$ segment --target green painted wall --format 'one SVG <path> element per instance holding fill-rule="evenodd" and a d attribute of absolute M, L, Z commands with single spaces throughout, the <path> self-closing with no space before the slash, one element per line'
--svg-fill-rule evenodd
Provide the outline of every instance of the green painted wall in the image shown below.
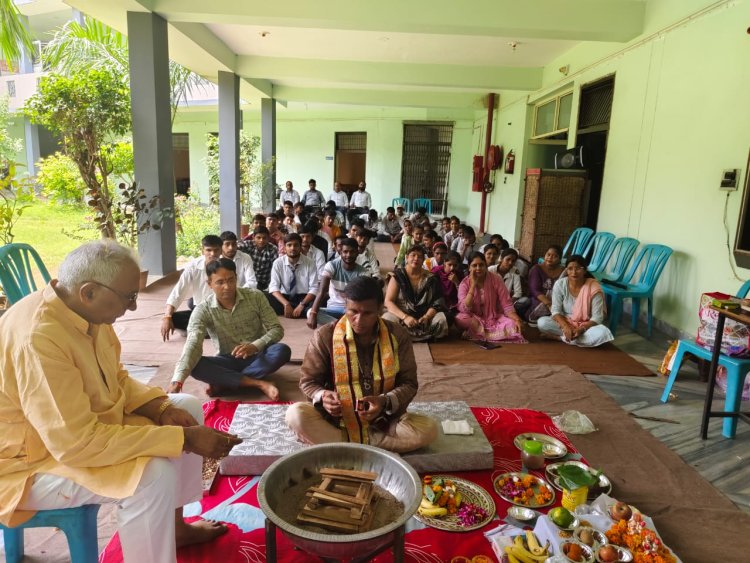
<path fill-rule="evenodd" d="M 532 101 L 563 82 L 573 80 L 577 88 L 614 72 L 615 89 L 598 228 L 623 236 L 632 236 L 644 243 L 664 243 L 675 250 L 656 290 L 655 315 L 670 325 L 691 334 L 697 329 L 697 303 L 701 292 L 719 290 L 734 293 L 742 282 L 732 273 L 733 260 L 727 252 L 727 238 L 733 247 L 743 190 L 728 193 L 718 190 L 722 169 L 741 168 L 743 184 L 750 140 L 750 113 L 747 102 L 750 80 L 750 41 L 746 31 L 750 15 L 750 2 L 727 2 L 687 20 L 671 19 L 673 26 L 657 34 L 636 39 L 626 49 L 620 48 L 597 62 L 602 46 L 580 45 L 545 68 L 545 89 L 531 97 Z M 646 28 L 652 32 L 663 28 L 670 16 L 686 15 L 685 2 L 671 2 L 651 3 Z M 563 79 L 557 68 L 569 63 L 572 74 Z M 748 270 L 736 269 L 742 280 L 750 276 Z M 692 9 L 709 3 L 692 1 Z"/>
<path fill-rule="evenodd" d="M 433 110 L 373 108 L 317 110 L 308 110 L 301 108 L 287 109 L 279 107 L 277 111 L 276 151 L 277 155 L 277 182 L 281 184 L 290 179 L 298 190 L 306 190 L 308 178 L 315 178 L 320 189 L 327 195 L 332 188 L 334 172 L 334 160 L 326 159 L 335 155 L 335 132 L 367 132 L 366 180 L 376 209 L 383 211 L 400 192 L 403 127 L 404 121 L 440 121 L 453 122 L 454 126 L 449 185 L 449 209 L 465 214 L 472 213 L 476 223 L 479 209 L 470 211 L 466 198 L 466 188 L 471 180 L 471 145 L 474 110 Z M 178 114 L 173 131 L 189 134 L 191 183 L 204 197 L 207 192 L 207 176 L 205 170 L 205 133 L 217 130 L 215 113 L 186 111 Z M 258 111 L 244 110 L 243 115 L 243 128 L 252 135 L 260 135 L 260 116 Z"/>

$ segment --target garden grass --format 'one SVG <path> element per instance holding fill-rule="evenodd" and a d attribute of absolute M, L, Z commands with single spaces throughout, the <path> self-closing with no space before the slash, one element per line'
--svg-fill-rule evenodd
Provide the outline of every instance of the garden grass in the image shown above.
<path fill-rule="evenodd" d="M 39 254 L 52 277 L 56 277 L 58 267 L 66 255 L 85 241 L 99 239 L 99 234 L 93 226 L 92 211 L 83 207 L 66 206 L 37 201 L 27 207 L 13 229 L 14 238 L 13 242 L 31 244 Z M 76 238 L 65 233 L 74 234 Z"/>

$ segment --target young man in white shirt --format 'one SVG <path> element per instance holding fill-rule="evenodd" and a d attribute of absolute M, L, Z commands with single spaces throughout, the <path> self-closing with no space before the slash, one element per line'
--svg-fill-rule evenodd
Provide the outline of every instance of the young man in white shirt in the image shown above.
<path fill-rule="evenodd" d="M 342 188 L 338 181 L 334 183 L 333 193 L 332 191 L 328 198 L 328 201 L 334 201 L 336 210 L 342 213 L 346 213 L 349 205 L 349 199 L 346 193 Z"/>
<path fill-rule="evenodd" d="M 222 239 L 216 235 L 207 235 L 201 240 L 202 250 L 202 256 L 193 260 L 186 265 L 177 283 L 168 297 L 167 304 L 160 330 L 163 340 L 167 341 L 175 329 L 186 330 L 193 308 L 208 298 L 213 293 L 208 285 L 205 270 L 205 265 L 220 258 L 222 251 Z M 187 297 L 191 298 L 188 304 L 189 309 L 185 311 L 177 311 L 177 309 Z"/>
<path fill-rule="evenodd" d="M 315 261 L 301 254 L 301 236 L 292 232 L 284 237 L 286 255 L 278 257 L 273 263 L 267 297 L 271 306 L 278 315 L 283 315 L 287 318 L 305 318 L 307 312 L 316 296 L 319 281 Z"/>
<path fill-rule="evenodd" d="M 238 287 L 256 289 L 258 284 L 256 277 L 252 258 L 247 254 L 243 252 L 238 252 L 238 242 L 236 234 L 231 231 L 223 231 L 220 236 L 222 243 L 222 256 L 231 260 L 235 263 L 237 283 Z"/>
<path fill-rule="evenodd" d="M 301 239 L 301 249 L 302 255 L 312 259 L 315 263 L 319 279 L 323 271 L 327 258 L 325 254 L 317 247 L 312 244 L 315 233 L 309 222 L 300 228 L 299 234 Z"/>
<path fill-rule="evenodd" d="M 350 209 L 347 215 L 350 223 L 355 217 L 364 213 L 367 213 L 372 206 L 370 194 L 366 192 L 366 183 L 363 181 L 358 184 L 358 190 L 352 194 L 349 205 Z"/>

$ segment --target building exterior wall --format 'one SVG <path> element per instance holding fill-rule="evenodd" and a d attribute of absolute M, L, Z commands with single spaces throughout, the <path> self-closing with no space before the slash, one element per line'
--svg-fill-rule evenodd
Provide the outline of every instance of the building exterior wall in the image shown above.
<path fill-rule="evenodd" d="M 598 224 L 599 230 L 636 238 L 643 243 L 662 243 L 675 250 L 657 286 L 654 304 L 655 316 L 668 325 L 693 335 L 698 325 L 697 308 L 700 294 L 709 290 L 735 293 L 750 271 L 735 266 L 726 244 L 733 248 L 743 190 L 728 193 L 718 190 L 723 169 L 742 169 L 741 185 L 745 185 L 749 143 L 750 115 L 746 97 L 750 87 L 750 50 L 746 29 L 750 14 L 750 2 L 728 2 L 682 21 L 668 14 L 686 15 L 684 3 L 669 1 L 649 8 L 647 34 L 604 55 L 601 45 L 582 44 L 545 67 L 544 89 L 530 97 L 530 103 L 563 84 L 583 85 L 615 73 L 615 87 Z M 571 75 L 564 79 L 557 69 L 570 64 Z M 691 2 L 693 9 L 706 2 Z"/>

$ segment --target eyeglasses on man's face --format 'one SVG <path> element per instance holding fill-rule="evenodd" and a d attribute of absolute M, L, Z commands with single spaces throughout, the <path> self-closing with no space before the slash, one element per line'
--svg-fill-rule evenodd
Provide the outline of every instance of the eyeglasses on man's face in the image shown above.
<path fill-rule="evenodd" d="M 135 304 L 138 298 L 139 292 L 137 291 L 129 294 L 125 294 L 103 283 L 93 280 L 88 283 L 93 283 L 100 286 L 105 288 L 116 294 L 121 300 L 129 306 Z"/>

